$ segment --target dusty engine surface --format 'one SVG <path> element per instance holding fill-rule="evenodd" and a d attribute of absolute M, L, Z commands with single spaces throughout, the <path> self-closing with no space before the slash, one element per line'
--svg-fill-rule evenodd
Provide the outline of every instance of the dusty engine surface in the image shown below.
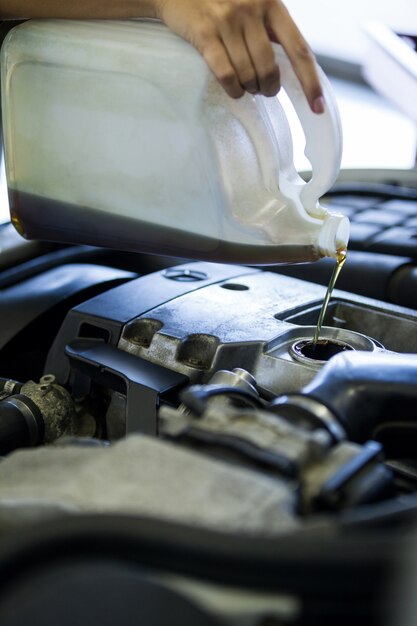
<path fill-rule="evenodd" d="M 275 501 L 275 517 L 262 506 L 250 506 L 251 515 L 238 515 L 232 507 L 228 521 L 224 513 L 237 498 L 224 495 L 215 526 L 220 529 L 243 527 L 242 518 L 253 520 L 253 510 L 259 511 L 258 519 L 246 527 L 265 532 L 281 532 L 289 526 L 297 527 L 303 517 L 319 512 L 338 511 L 395 496 L 396 449 L 389 449 L 387 434 L 396 429 L 390 407 L 395 397 L 401 398 L 401 427 L 404 434 L 415 394 L 408 389 L 417 369 L 415 357 L 402 353 L 417 351 L 417 315 L 404 309 L 386 311 L 381 303 L 341 292 L 334 296 L 322 334 L 328 343 L 329 352 L 317 358 L 302 349 L 312 338 L 324 287 L 269 272 L 246 268 L 192 262 L 146 275 L 109 290 L 70 310 L 50 351 L 40 384 L 30 382 L 16 389 L 12 380 L 3 385 L 3 401 L 13 415 L 20 410 L 26 446 L 63 441 L 64 436 L 88 437 L 99 443 L 120 441 L 112 450 L 78 451 L 68 456 L 68 463 L 77 465 L 82 474 L 83 457 L 89 467 L 93 457 L 109 457 L 108 471 L 98 472 L 99 483 L 83 495 L 72 493 L 70 503 L 80 507 L 122 507 L 118 494 L 123 483 L 126 503 L 137 502 L 136 510 L 177 517 L 188 511 L 184 521 L 212 525 L 212 506 L 202 518 L 200 498 L 203 480 L 190 481 L 189 469 L 196 477 L 207 462 L 216 476 L 219 458 L 242 487 L 247 503 L 251 502 L 248 473 L 255 482 L 254 491 L 267 489 L 262 502 Z M 63 453 L 41 448 L 37 462 L 41 476 L 47 453 L 48 479 L 35 475 L 33 458 L 27 467 L 11 466 L 7 480 L 13 497 L 12 483 L 25 484 L 30 476 L 27 493 L 38 493 L 38 499 L 63 505 L 60 474 L 66 471 Z M 176 493 L 171 481 L 188 483 L 188 492 L 181 507 L 162 494 L 153 500 L 168 506 L 164 513 L 141 493 L 129 492 L 126 468 L 118 475 L 121 462 L 110 462 L 111 455 L 127 457 L 148 485 L 165 484 L 166 493 Z M 125 443 L 125 436 L 142 434 L 160 438 L 144 442 L 135 438 Z M 160 456 L 172 462 L 167 476 L 161 475 Z M 137 459 L 148 457 L 146 468 L 137 466 Z M 111 494 L 104 503 L 97 494 Z M 215 491 L 214 485 L 206 485 L 207 493 Z M 53 484 L 49 492 L 38 488 Z"/>

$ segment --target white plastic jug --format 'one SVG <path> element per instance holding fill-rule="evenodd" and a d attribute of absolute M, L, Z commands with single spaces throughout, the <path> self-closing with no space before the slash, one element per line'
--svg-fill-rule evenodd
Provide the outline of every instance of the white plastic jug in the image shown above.
<path fill-rule="evenodd" d="M 298 114 L 306 136 L 306 155 L 312 164 L 313 178 L 306 184 L 294 168 L 291 131 L 279 99 L 247 95 L 236 101 L 226 95 L 193 47 L 157 22 L 143 20 L 125 21 L 50 21 L 29 21 L 10 32 L 2 48 L 2 97 L 6 166 L 12 221 L 21 234 L 29 238 L 86 244 L 199 259 L 262 264 L 310 261 L 325 255 L 333 256 L 348 244 L 349 222 L 344 216 L 328 214 L 317 202 L 333 183 L 339 170 L 342 140 L 337 108 L 329 83 L 321 71 L 326 107 L 324 115 L 313 115 L 288 60 L 279 45 L 275 48 L 283 85 Z"/>

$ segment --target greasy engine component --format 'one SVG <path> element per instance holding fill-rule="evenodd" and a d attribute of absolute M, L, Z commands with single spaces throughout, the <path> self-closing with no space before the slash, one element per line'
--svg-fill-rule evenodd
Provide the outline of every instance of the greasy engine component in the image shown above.
<path fill-rule="evenodd" d="M 210 454 L 222 455 L 230 460 L 255 468 L 261 467 L 264 473 L 297 483 L 297 512 L 304 515 L 317 511 L 335 511 L 387 498 L 393 494 L 393 474 L 383 463 L 382 445 L 371 441 L 362 446 L 346 441 L 335 442 L 331 430 L 325 429 L 318 420 L 312 428 L 312 423 L 294 423 L 286 416 L 269 412 L 257 397 L 255 389 L 244 389 L 248 384 L 240 369 L 239 372 L 217 372 L 209 384 L 188 387 L 181 395 L 183 403 L 177 410 L 169 407 L 162 407 L 160 413 L 160 431 L 162 435 Z"/>
<path fill-rule="evenodd" d="M 42 416 L 45 426 L 44 443 L 50 443 L 58 439 L 62 436 L 75 434 L 76 430 L 75 413 L 75 408 L 74 403 L 68 391 L 56 383 L 54 375 L 44 375 L 37 384 L 30 380 L 22 386 L 21 393 L 31 399 L 37 406 Z"/>
<path fill-rule="evenodd" d="M 171 393 L 188 382 L 188 378 L 181 374 L 172 371 L 157 364 L 150 363 L 103 343 L 94 343 L 84 340 L 78 340 L 69 344 L 66 349 L 66 353 L 69 357 L 74 371 L 74 387 L 77 387 L 77 377 L 81 375 L 82 379 L 81 385 L 89 391 L 91 383 L 100 384 L 103 389 L 108 389 L 117 394 L 121 394 L 126 398 L 121 418 L 116 413 L 112 423 L 107 419 L 107 434 L 115 438 L 119 438 L 129 432 L 140 432 L 151 435 L 156 435 L 158 431 L 158 424 L 157 413 L 163 395 Z"/>
<path fill-rule="evenodd" d="M 65 435 L 72 435 L 76 433 L 76 419 L 75 404 L 68 391 L 56 383 L 54 375 L 44 375 L 39 382 L 29 381 L 23 384 L 3 379 L 0 403 L 0 453 L 5 454 L 17 448 L 51 443 Z"/>
<path fill-rule="evenodd" d="M 49 353 L 45 370 L 54 374 L 60 384 L 77 391 L 81 388 L 87 395 L 92 384 L 99 385 L 109 397 L 105 428 L 108 438 L 117 439 L 131 432 L 158 433 L 158 408 L 162 403 L 175 404 L 175 394 L 187 384 L 206 384 L 218 370 L 246 369 L 255 378 L 264 398 L 272 399 L 282 394 L 296 393 L 311 382 L 323 364 L 323 358 L 316 359 L 302 352 L 312 338 L 325 290 L 320 286 L 272 273 L 248 268 L 205 263 L 188 263 L 144 276 L 90 299 L 69 312 Z M 417 352 L 417 312 L 389 307 L 383 303 L 335 290 L 321 335 L 331 348 L 329 353 L 344 346 L 371 354 L 386 350 L 397 352 Z M 334 429 L 343 430 L 341 423 L 329 420 Z"/>

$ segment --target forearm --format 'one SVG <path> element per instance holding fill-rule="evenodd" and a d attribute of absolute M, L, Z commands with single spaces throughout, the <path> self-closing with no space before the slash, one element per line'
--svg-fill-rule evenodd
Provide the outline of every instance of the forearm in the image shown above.
<path fill-rule="evenodd" d="M 0 0 L 0 19 L 58 18 L 89 19 L 110 19 L 140 17 L 157 17 L 156 0 L 40 0 Z"/>

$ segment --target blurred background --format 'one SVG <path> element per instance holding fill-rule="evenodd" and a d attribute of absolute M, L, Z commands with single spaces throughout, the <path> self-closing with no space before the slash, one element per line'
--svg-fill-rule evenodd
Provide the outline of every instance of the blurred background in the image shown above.
<path fill-rule="evenodd" d="M 329 0 L 287 0 L 287 5 L 304 35 L 313 48 L 323 68 L 329 76 L 334 87 L 339 104 L 344 134 L 344 148 L 342 168 L 410 168 L 415 166 L 417 139 L 417 125 L 395 105 L 368 86 L 363 76 L 363 67 L 369 57 L 371 43 L 367 31 L 368 25 L 376 22 L 387 26 L 400 33 L 417 34 L 417 6 L 414 0 L 340 0 L 336 2 Z M 392 92 L 398 87 L 392 84 Z"/>

